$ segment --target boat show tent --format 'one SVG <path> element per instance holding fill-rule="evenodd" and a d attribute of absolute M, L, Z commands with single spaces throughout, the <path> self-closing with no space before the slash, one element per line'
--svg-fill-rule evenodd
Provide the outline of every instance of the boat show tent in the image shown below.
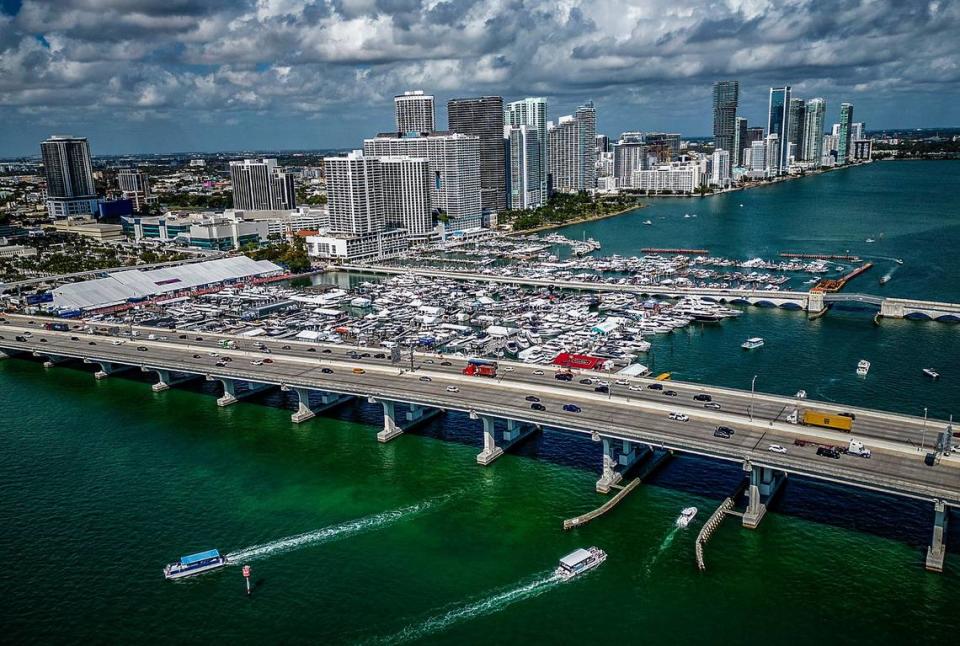
<path fill-rule="evenodd" d="M 91 310 L 131 301 L 142 300 L 169 293 L 247 278 L 282 272 L 280 267 L 269 261 L 256 261 L 246 256 L 236 256 L 221 259 L 144 271 L 136 269 L 114 272 L 103 278 L 61 285 L 53 290 L 53 308 Z"/>
<path fill-rule="evenodd" d="M 552 364 L 566 368 L 590 370 L 595 370 L 602 366 L 605 360 L 601 358 L 581 354 L 561 353 L 554 358 Z"/>

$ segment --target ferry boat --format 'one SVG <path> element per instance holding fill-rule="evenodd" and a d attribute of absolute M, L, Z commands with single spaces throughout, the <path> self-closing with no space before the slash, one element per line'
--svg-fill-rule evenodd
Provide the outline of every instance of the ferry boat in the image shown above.
<path fill-rule="evenodd" d="M 565 581 L 596 567 L 603 563 L 607 559 L 607 554 L 602 550 L 597 547 L 591 547 L 586 549 L 580 548 L 574 551 L 560 559 L 560 563 L 555 572 L 555 576 Z"/>
<path fill-rule="evenodd" d="M 748 339 L 741 344 L 742 349 L 749 350 L 761 347 L 765 344 L 764 339 L 759 337 L 753 337 Z"/>
<path fill-rule="evenodd" d="M 172 580 L 192 576 L 224 567 L 228 560 L 215 549 L 206 551 L 181 557 L 177 562 L 169 564 L 163 568 L 165 579 Z"/>
<path fill-rule="evenodd" d="M 856 371 L 859 376 L 867 376 L 869 370 L 871 365 L 872 364 L 868 361 L 864 359 L 858 362 Z"/>
<path fill-rule="evenodd" d="M 682 528 L 686 528 L 699 511 L 696 507 L 689 507 L 683 509 L 676 521 L 676 526 Z"/>
<path fill-rule="evenodd" d="M 923 373 L 933 379 L 938 379 L 940 374 L 933 369 L 929 368 L 923 368 L 922 371 Z"/>

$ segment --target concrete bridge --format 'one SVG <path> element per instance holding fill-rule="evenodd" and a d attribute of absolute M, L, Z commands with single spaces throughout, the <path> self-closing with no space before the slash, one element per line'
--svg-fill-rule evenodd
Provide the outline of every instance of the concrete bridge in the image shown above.
<path fill-rule="evenodd" d="M 345 265 L 327 267 L 331 271 L 343 271 L 360 273 L 394 275 L 413 275 L 488 283 L 602 292 L 626 292 L 640 295 L 676 299 L 692 296 L 708 301 L 732 304 L 806 311 L 813 313 L 823 312 L 834 304 L 847 303 L 878 306 L 882 317 L 949 322 L 960 322 L 960 303 L 954 303 L 892 298 L 869 294 L 836 292 L 832 293 L 763 289 L 686 287 L 655 285 L 612 284 L 597 282 L 532 278 L 426 268 Z"/>
<path fill-rule="evenodd" d="M 934 513 L 934 528 L 926 564 L 929 569 L 942 570 L 948 507 L 960 507 L 960 458 L 948 450 L 930 453 L 938 436 L 950 438 L 952 429 L 944 420 L 929 420 L 879 411 L 760 393 L 679 382 L 666 384 L 674 396 L 650 388 L 651 379 L 631 379 L 634 390 L 612 383 L 610 393 L 596 393 L 592 384 L 579 383 L 589 372 L 568 383 L 554 379 L 551 369 L 502 361 L 497 379 L 463 376 L 461 362 L 447 361 L 433 355 L 416 354 L 412 363 L 392 364 L 387 354 L 373 350 L 265 339 L 271 361 L 246 338 L 174 330 L 153 341 L 145 338 L 157 328 L 131 328 L 137 336 L 100 336 L 87 333 L 81 323 L 68 320 L 69 332 L 43 330 L 42 319 L 7 315 L 0 321 L 0 356 L 37 355 L 48 358 L 51 369 L 71 359 L 98 364 L 97 378 L 109 378 L 124 370 L 149 371 L 159 376 L 154 390 L 161 391 L 184 379 L 201 378 L 222 383 L 223 393 L 216 404 L 226 407 L 266 389 L 280 388 L 297 395 L 298 407 L 291 420 L 299 423 L 354 396 L 383 406 L 384 426 L 377 438 L 384 443 L 401 436 L 408 428 L 444 411 L 462 411 L 478 422 L 483 448 L 476 461 L 487 466 L 543 427 L 590 436 L 602 448 L 603 460 L 596 489 L 608 493 L 632 466 L 659 449 L 700 455 L 741 464 L 749 479 L 744 527 L 758 527 L 775 492 L 794 474 L 931 502 Z M 852 435 L 837 430 L 792 424 L 786 419 L 797 408 L 855 415 L 854 435 L 874 451 L 870 460 L 848 455 L 835 459 L 817 455 L 818 445 L 845 446 Z M 717 437 L 713 431 L 720 425 L 735 429 L 731 437 Z M 221 349 L 219 339 L 234 339 L 235 349 Z M 682 422 L 669 418 L 672 412 L 685 413 L 690 420 Z M 702 398 L 706 394 L 719 409 L 704 408 Z M 771 452 L 769 445 L 786 446 L 787 453 Z"/>

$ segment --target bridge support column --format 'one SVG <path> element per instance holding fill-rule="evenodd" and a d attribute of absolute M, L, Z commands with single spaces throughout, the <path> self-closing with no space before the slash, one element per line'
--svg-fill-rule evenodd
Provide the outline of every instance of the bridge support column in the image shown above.
<path fill-rule="evenodd" d="M 46 368 L 51 368 L 57 365 L 70 361 L 73 357 L 67 357 L 56 355 L 43 355 L 39 353 L 35 353 L 35 356 L 46 356 L 47 358 L 42 365 Z"/>
<path fill-rule="evenodd" d="M 273 386 L 269 384 L 256 384 L 250 383 L 248 389 L 241 391 L 237 390 L 236 385 L 236 380 L 229 378 L 207 376 L 207 381 L 219 381 L 223 384 L 224 395 L 217 399 L 217 405 L 221 407 L 225 407 L 233 404 L 242 399 L 263 391 Z"/>
<path fill-rule="evenodd" d="M 935 516 L 933 533 L 930 546 L 928 547 L 925 564 L 925 568 L 929 571 L 942 572 L 945 555 L 945 549 L 944 540 L 946 535 L 948 514 L 946 506 L 942 500 L 935 501 Z"/>
<path fill-rule="evenodd" d="M 396 424 L 395 402 L 388 400 L 379 400 L 384 409 L 384 429 L 377 434 L 377 438 L 379 442 L 384 443 L 388 442 L 403 433 L 403 429 Z"/>
<path fill-rule="evenodd" d="M 501 432 L 501 444 L 497 445 L 495 418 L 484 416 L 478 416 L 473 412 L 472 418 L 479 417 L 483 424 L 483 450 L 477 456 L 477 461 L 479 465 L 487 466 L 496 460 L 512 447 L 541 430 L 538 425 L 512 420 L 506 420 L 506 429 Z"/>
<path fill-rule="evenodd" d="M 93 374 L 98 381 L 106 378 L 113 374 L 132 369 L 136 366 L 117 364 L 107 361 L 84 359 L 84 363 L 94 363 L 99 364 L 101 369 Z"/>
<path fill-rule="evenodd" d="M 198 379 L 202 375 L 188 375 L 178 378 L 174 378 L 171 370 L 145 367 L 141 367 L 142 372 L 155 372 L 158 377 L 158 382 L 152 385 L 151 388 L 154 392 L 161 392 L 167 390 L 172 386 Z"/>
<path fill-rule="evenodd" d="M 616 485 L 622 480 L 623 476 L 649 449 L 641 445 L 625 440 L 619 440 L 603 437 L 602 441 L 603 445 L 603 464 L 601 477 L 596 484 L 596 492 L 601 493 L 609 493 L 610 489 Z"/>
<path fill-rule="evenodd" d="M 824 296 L 822 292 L 811 292 L 808 293 L 807 300 L 807 312 L 812 313 L 818 313 L 823 311 L 825 307 Z"/>
<path fill-rule="evenodd" d="M 308 420 L 312 418 L 317 414 L 352 399 L 352 396 L 344 395 L 322 391 L 313 391 L 320 400 L 320 406 L 312 406 L 310 399 L 311 390 L 301 387 L 293 387 L 282 384 L 281 389 L 286 392 L 293 392 L 297 394 L 298 398 L 298 410 L 291 415 L 291 420 L 295 423 L 300 423 Z"/>
<path fill-rule="evenodd" d="M 7 359 L 11 357 L 13 355 L 12 351 L 0 349 L 0 360 Z"/>
<path fill-rule="evenodd" d="M 742 525 L 747 528 L 755 529 L 760 523 L 772 498 L 776 494 L 786 477 L 785 472 L 765 467 L 754 466 L 745 461 L 743 468 L 749 475 L 750 480 L 747 488 L 748 502 L 747 508 L 743 515 Z"/>

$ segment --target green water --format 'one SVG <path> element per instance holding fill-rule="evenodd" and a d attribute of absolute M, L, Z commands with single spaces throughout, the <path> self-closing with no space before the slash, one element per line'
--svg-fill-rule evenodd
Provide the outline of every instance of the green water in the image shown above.
<path fill-rule="evenodd" d="M 731 517 L 707 546 L 707 573 L 695 570 L 692 541 L 708 513 L 742 476 L 738 467 L 690 457 L 677 458 L 602 520 L 571 533 L 561 531 L 562 520 L 592 508 L 605 499 L 592 491 L 599 471 L 600 448 L 588 440 L 550 431 L 486 469 L 474 464 L 480 437 L 476 423 L 454 414 L 383 446 L 375 440 L 379 410 L 363 403 L 297 426 L 288 421 L 292 402 L 278 392 L 220 410 L 208 385 L 154 394 L 143 377 L 94 380 L 87 366 L 45 369 L 31 360 L 0 361 L 0 586 L 0 624 L 11 642 L 362 643 L 565 643 L 694 641 L 738 644 L 755 638 L 780 643 L 908 643 L 949 639 L 955 631 L 960 565 L 952 538 L 944 575 L 928 574 L 921 567 L 933 517 L 930 505 L 792 478 L 758 531 L 742 530 Z M 911 412 L 928 405 L 931 415 L 947 415 L 959 399 L 960 326 L 890 320 L 875 328 L 868 312 L 834 312 L 814 323 L 797 313 L 752 309 L 738 320 L 656 339 L 651 363 L 680 377 L 744 387 L 756 373 L 760 389 L 788 393 L 803 387 L 813 396 Z M 161 567 L 182 554 L 212 547 L 228 552 L 244 551 L 253 569 L 254 595 L 247 599 L 238 566 L 176 584 L 163 581 Z M 900 167 L 902 186 L 917 173 L 940 173 L 940 186 L 956 185 L 956 164 L 883 164 L 717 199 L 770 200 L 763 192 L 802 190 L 819 182 L 865 183 Z M 941 265 L 943 277 L 915 283 L 941 289 L 938 298 L 960 289 L 951 256 L 960 238 L 948 224 L 939 224 L 937 251 L 893 250 L 919 272 Z M 562 585 L 548 580 L 557 558 L 576 547 L 595 544 L 609 551 L 608 563 L 586 576 Z M 762 214 L 772 239 L 799 225 L 797 210 Z M 870 207 L 856 191 L 857 208 L 883 219 L 884 241 L 900 235 L 885 209 L 886 196 Z M 698 505 L 702 513 L 685 532 L 672 526 L 681 507 Z M 937 203 L 921 200 L 931 219 L 957 210 L 946 191 Z M 673 209 L 692 211 L 690 203 L 677 200 L 651 206 L 644 218 Z M 743 353 L 741 339 L 757 334 L 768 339 L 762 351 Z M 842 227 L 871 229 L 842 216 L 854 206 L 829 205 Z M 819 227 L 830 200 L 818 199 L 803 208 L 819 214 L 809 228 Z M 937 384 L 919 378 L 919 366 L 935 365 L 944 375 Z M 867 381 L 852 375 L 857 358 L 874 361 Z M 678 246 L 697 242 L 679 234 L 651 244 Z M 709 200 L 696 201 L 697 220 L 704 219 Z M 605 251 L 615 253 L 617 241 L 603 238 Z M 610 227 L 617 219 L 586 225 Z"/>

